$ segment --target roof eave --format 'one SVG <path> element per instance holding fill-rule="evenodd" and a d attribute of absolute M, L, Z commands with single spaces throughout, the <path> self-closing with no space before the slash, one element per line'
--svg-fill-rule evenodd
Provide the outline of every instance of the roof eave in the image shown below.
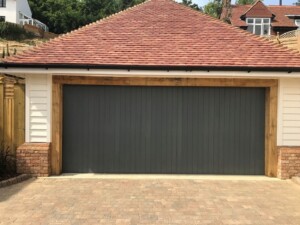
<path fill-rule="evenodd" d="M 256 71 L 266 71 L 289 72 L 300 72 L 300 66 L 292 68 L 290 67 L 265 67 L 243 66 L 215 66 L 211 65 L 201 66 L 181 65 L 175 66 L 177 65 L 115 65 L 111 64 L 105 65 L 81 64 L 36 64 L 26 63 L 22 64 L 18 63 L 1 63 L 0 68 L 23 68 L 30 69 L 28 68 L 39 69 L 86 69 L 86 70 L 93 69 L 108 69 L 143 70 L 164 70 L 168 71 L 170 70 L 193 71 L 249 71 L 247 72 Z"/>
<path fill-rule="evenodd" d="M 271 18 L 272 20 L 277 16 L 274 14 L 273 13 L 271 17 L 257 17 L 258 18 Z M 240 16 L 241 21 L 242 20 L 245 20 L 246 19 L 246 15 L 247 14 L 244 14 Z M 257 18 L 255 17 L 247 17 L 248 18 Z"/>
<path fill-rule="evenodd" d="M 291 25 L 280 25 L 272 24 L 272 27 L 283 28 L 299 28 L 297 26 Z"/>

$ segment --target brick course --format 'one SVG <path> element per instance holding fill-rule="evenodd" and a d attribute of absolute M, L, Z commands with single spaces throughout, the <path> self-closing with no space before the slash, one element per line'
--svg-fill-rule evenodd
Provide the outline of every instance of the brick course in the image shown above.
<path fill-rule="evenodd" d="M 20 146 L 17 150 L 16 154 L 17 160 L 17 172 L 19 173 L 26 174 L 30 174 L 34 176 L 45 177 L 45 176 L 49 176 L 51 172 L 50 163 L 50 152 L 51 144 L 49 143 L 24 143 L 24 144 Z"/>
<path fill-rule="evenodd" d="M 293 177 L 294 176 L 300 176 L 300 147 L 279 147 L 278 152 L 279 150 L 278 159 L 278 178 L 284 179 L 288 179 Z"/>

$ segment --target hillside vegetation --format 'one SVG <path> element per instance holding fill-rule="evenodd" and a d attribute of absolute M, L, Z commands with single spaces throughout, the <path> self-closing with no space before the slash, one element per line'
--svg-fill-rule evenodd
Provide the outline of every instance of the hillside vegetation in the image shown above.
<path fill-rule="evenodd" d="M 34 47 L 44 42 L 45 42 L 45 40 L 35 38 L 37 39 L 32 39 L 20 41 L 12 41 L 4 39 L 0 39 L 0 51 L 1 49 L 0 56 L 0 61 L 5 57 L 6 57 L 18 54 L 23 52 L 24 51 Z"/>
<path fill-rule="evenodd" d="M 6 57 L 18 54 L 33 47 L 42 43 L 46 41 L 45 39 L 37 38 L 34 34 L 27 31 L 20 26 L 15 24 L 3 22 L 0 22 L 0 60 Z"/>
<path fill-rule="evenodd" d="M 2 39 L 11 40 L 15 40 L 20 41 L 26 39 L 31 39 L 35 37 L 35 35 L 34 34 L 27 31 L 21 26 L 16 24 L 5 22 L 0 22 L 0 36 Z"/>

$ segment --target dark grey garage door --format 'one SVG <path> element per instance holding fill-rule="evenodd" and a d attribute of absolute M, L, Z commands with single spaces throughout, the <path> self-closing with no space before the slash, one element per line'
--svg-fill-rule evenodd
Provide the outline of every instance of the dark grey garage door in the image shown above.
<path fill-rule="evenodd" d="M 63 172 L 128 173 L 198 174 L 264 174 L 264 128 L 265 90 L 261 88 L 222 88 L 176 87 L 138 87 L 116 86 L 78 86 L 64 86 L 63 112 Z"/>

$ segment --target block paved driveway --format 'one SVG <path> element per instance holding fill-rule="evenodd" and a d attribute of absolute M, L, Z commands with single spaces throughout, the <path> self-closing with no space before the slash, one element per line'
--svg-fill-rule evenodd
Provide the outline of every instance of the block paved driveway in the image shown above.
<path fill-rule="evenodd" d="M 32 179 L 16 185 L 0 189 L 0 224 L 20 224 L 24 225 L 31 224 L 80 224 L 161 224 L 260 224 L 265 225 L 272 224 L 276 225 L 291 224 L 300 225 L 300 186 L 290 181 L 280 181 L 276 179 L 252 180 L 212 180 L 190 179 L 83 179 L 39 178 L 41 179 Z"/>

